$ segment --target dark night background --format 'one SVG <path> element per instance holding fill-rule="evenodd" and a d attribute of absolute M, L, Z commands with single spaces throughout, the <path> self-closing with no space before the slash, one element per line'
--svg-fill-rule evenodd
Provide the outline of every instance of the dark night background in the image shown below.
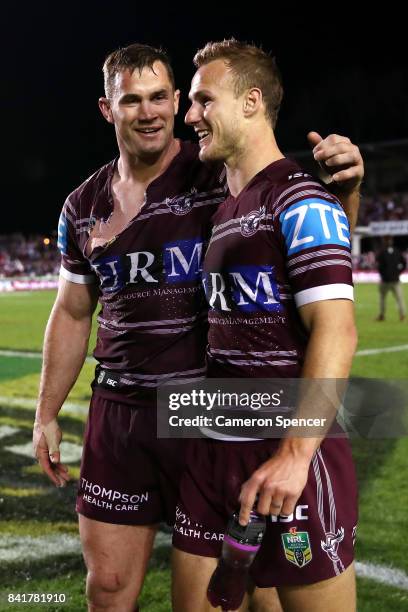
<path fill-rule="evenodd" d="M 206 3 L 190 5 L 196 8 L 163 8 L 158 3 L 83 2 L 70 4 L 19 4 L 2 9 L 2 74 L 3 196 L 0 235 L 11 231 L 34 232 L 51 232 L 56 226 L 60 209 L 67 194 L 95 170 L 114 156 L 116 151 L 113 130 L 102 118 L 97 107 L 97 99 L 103 92 L 101 68 L 105 55 L 115 48 L 137 41 L 164 47 L 169 53 L 175 68 L 177 84 L 185 98 L 176 125 L 177 134 L 186 138 L 191 137 L 182 120 L 187 105 L 186 98 L 193 69 L 191 60 L 195 50 L 209 40 L 216 40 L 231 36 L 259 44 L 276 55 L 284 80 L 285 96 L 277 132 L 278 141 L 285 153 L 307 149 L 306 133 L 313 128 L 323 135 L 333 132 L 347 135 L 358 144 L 408 139 L 407 34 L 403 31 L 404 25 L 398 17 L 370 14 L 357 20 L 346 5 L 336 4 L 331 7 L 332 15 L 320 15 L 293 7 L 284 14 L 278 14 L 271 3 L 264 6 L 254 3 L 228 8 L 213 7 Z"/>

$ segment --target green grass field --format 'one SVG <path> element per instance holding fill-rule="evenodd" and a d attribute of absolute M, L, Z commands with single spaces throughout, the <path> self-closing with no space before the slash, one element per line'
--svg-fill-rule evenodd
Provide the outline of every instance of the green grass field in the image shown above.
<path fill-rule="evenodd" d="M 0 538 L 0 612 L 33 610 L 79 612 L 86 610 L 84 595 L 84 568 L 78 548 L 76 517 L 74 510 L 75 482 L 65 489 L 54 489 L 43 477 L 34 461 L 28 454 L 41 361 L 37 356 L 4 354 L 9 351 L 37 352 L 41 350 L 44 329 L 54 296 L 53 292 L 0 294 Z M 357 561 L 390 567 L 408 573 L 408 557 L 405 553 L 404 542 L 408 524 L 408 487 L 407 483 L 408 437 L 394 439 L 353 440 L 360 487 L 360 518 L 357 543 Z M 372 285 L 358 285 L 356 289 L 356 310 L 359 333 L 359 350 L 408 345 L 408 323 L 399 323 L 395 306 L 389 297 L 388 320 L 383 323 L 373 322 L 377 311 L 377 287 Z M 79 456 L 74 454 L 80 446 L 94 364 L 86 363 L 60 418 L 65 441 L 70 444 L 73 454 L 69 463 L 72 475 L 77 478 L 79 471 Z M 169 595 L 169 546 L 158 546 L 155 551 L 140 603 L 144 612 L 167 612 L 171 609 Z M 406 611 L 408 607 L 408 590 L 395 588 L 371 579 L 358 578 L 359 612 Z M 408 349 L 354 357 L 353 375 L 372 378 L 408 378 Z M 66 595 L 66 604 L 38 604 L 8 603 L 8 593 L 53 593 Z M 408 300 L 408 285 L 404 289 Z"/>

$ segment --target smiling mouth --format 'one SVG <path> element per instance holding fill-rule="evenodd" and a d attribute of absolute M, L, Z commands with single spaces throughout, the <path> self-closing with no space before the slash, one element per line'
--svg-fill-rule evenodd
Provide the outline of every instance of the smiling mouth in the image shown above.
<path fill-rule="evenodd" d="M 199 141 L 199 143 L 200 145 L 208 143 L 208 140 L 211 134 L 212 133 L 208 130 L 199 130 L 198 129 L 197 134 Z"/>
<path fill-rule="evenodd" d="M 151 127 L 147 128 L 136 128 L 135 131 L 143 135 L 151 135 L 156 134 L 163 128 L 159 127 Z"/>

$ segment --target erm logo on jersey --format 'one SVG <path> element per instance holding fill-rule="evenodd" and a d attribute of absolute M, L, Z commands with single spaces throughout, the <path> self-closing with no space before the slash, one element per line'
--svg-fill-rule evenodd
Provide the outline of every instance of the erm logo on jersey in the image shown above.
<path fill-rule="evenodd" d="M 200 279 L 202 271 L 203 243 L 201 238 L 188 239 L 165 244 L 162 251 L 157 252 L 145 251 L 139 251 L 120 256 L 110 256 L 102 258 L 92 265 L 99 278 L 102 290 L 106 292 L 115 292 L 130 284 L 139 284 L 158 285 L 163 282 L 170 283 L 184 283 Z"/>
<path fill-rule="evenodd" d="M 350 246 L 350 233 L 346 215 L 340 205 L 320 198 L 309 198 L 295 203 L 281 213 L 280 218 L 281 225 L 289 256 L 308 248 L 325 245 L 331 245 Z"/>
<path fill-rule="evenodd" d="M 273 266 L 237 266 L 229 269 L 224 272 L 208 272 L 203 275 L 203 283 L 208 303 L 215 310 L 225 312 L 239 310 L 243 312 L 278 311 L 282 309 Z"/>

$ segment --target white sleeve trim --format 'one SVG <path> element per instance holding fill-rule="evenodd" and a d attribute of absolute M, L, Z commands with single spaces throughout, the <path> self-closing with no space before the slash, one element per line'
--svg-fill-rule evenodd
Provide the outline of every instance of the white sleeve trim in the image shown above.
<path fill-rule="evenodd" d="M 346 299 L 354 301 L 354 290 L 351 285 L 338 283 L 336 284 L 332 284 L 314 287 L 299 292 L 295 294 L 295 298 L 296 306 L 299 307 L 312 302 L 325 300 L 338 299 Z"/>
<path fill-rule="evenodd" d="M 60 276 L 69 281 L 74 283 L 81 284 L 93 284 L 97 282 L 96 278 L 93 274 L 85 275 L 76 274 L 68 271 L 62 265 L 60 268 Z"/>

